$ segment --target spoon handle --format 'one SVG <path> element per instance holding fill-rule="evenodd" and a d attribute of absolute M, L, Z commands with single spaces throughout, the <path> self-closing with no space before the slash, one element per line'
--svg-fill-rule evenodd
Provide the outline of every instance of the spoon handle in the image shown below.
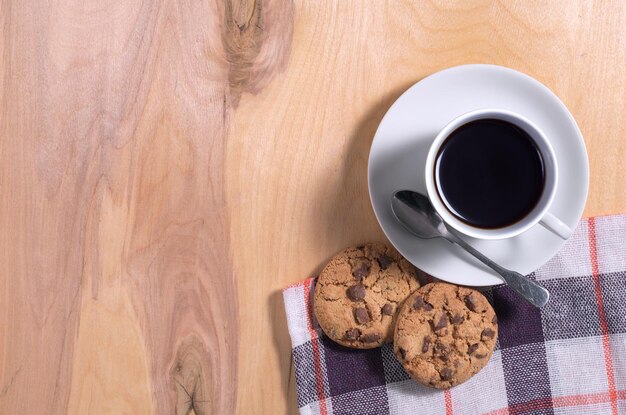
<path fill-rule="evenodd" d="M 501 275 L 502 279 L 515 291 L 521 295 L 532 304 L 539 308 L 543 306 L 549 301 L 549 293 L 546 289 L 527 277 L 519 273 L 507 269 L 499 265 L 478 251 L 466 242 L 451 232 L 448 232 L 444 237 L 449 241 L 458 245 L 489 267 Z"/>

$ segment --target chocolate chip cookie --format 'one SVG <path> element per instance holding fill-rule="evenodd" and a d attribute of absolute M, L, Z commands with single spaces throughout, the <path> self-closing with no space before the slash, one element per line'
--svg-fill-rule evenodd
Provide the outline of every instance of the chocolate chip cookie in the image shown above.
<path fill-rule="evenodd" d="M 368 244 L 347 249 L 334 257 L 325 267 L 318 278 L 314 295 L 314 310 L 316 318 L 326 335 L 339 344 L 349 347 L 363 349 L 374 348 L 392 340 L 395 317 L 401 304 L 419 285 L 415 268 L 394 249 L 382 244 Z"/>
<path fill-rule="evenodd" d="M 438 282 L 425 285 L 412 294 L 403 304 L 398 315 L 394 335 L 394 350 L 397 357 L 411 377 L 420 383 L 434 388 L 445 389 L 455 386 L 469 379 L 486 365 L 492 355 L 496 342 L 498 329 L 496 314 L 486 298 L 476 290 Z"/>

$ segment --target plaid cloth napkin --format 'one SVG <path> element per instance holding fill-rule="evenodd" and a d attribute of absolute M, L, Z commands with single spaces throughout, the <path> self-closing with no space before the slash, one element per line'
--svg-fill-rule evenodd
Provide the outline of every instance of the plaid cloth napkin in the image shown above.
<path fill-rule="evenodd" d="M 391 345 L 372 350 L 352 350 L 337 345 L 323 335 L 310 309 L 315 279 L 310 279 L 285 289 L 283 294 L 291 339 L 300 414 L 467 414 L 626 414 L 626 215 L 584 219 L 560 253 L 533 274 L 551 293 L 550 303 L 542 311 L 528 305 L 505 286 L 498 286 L 485 292 L 499 316 L 499 340 L 496 350 L 487 366 L 469 381 L 445 392 L 424 387 L 411 380 L 396 360 Z"/>

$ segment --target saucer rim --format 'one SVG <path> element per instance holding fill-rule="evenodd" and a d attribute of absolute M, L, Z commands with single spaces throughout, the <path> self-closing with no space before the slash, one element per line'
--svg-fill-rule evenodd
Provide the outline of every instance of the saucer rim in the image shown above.
<path fill-rule="evenodd" d="M 557 95 L 549 88 L 531 76 L 513 69 L 497 65 L 485 64 L 465 64 L 444 69 L 427 76 L 412 85 L 397 98 L 387 111 L 378 126 L 371 145 L 368 160 L 368 190 L 370 201 L 376 218 L 387 239 L 404 256 L 419 269 L 420 267 L 408 256 L 404 255 L 404 250 L 390 238 L 388 230 L 383 225 L 381 218 L 383 211 L 377 212 L 372 189 L 372 174 L 373 150 L 377 139 L 381 133 L 381 129 L 387 119 L 397 108 L 403 100 L 403 98 L 422 83 L 442 76 L 446 76 L 453 72 L 469 70 L 478 70 L 507 72 L 511 76 L 521 78 L 533 84 L 540 89 L 559 107 L 564 118 L 564 123 L 569 123 L 573 126 L 577 136 L 569 141 L 569 145 L 576 146 L 580 154 L 584 156 L 580 167 L 584 182 L 581 177 L 580 192 L 573 194 L 580 199 L 579 205 L 572 209 L 575 214 L 576 221 L 563 222 L 574 229 L 581 220 L 588 197 L 589 187 L 589 158 L 585 142 L 578 124 L 569 110 Z M 487 287 L 502 284 L 501 279 L 485 269 L 482 275 L 478 276 L 477 280 L 465 280 L 461 281 L 456 277 L 447 277 L 438 273 L 429 273 L 434 277 L 451 283 L 481 287 Z M 544 262 L 534 268 L 538 269 L 558 253 L 567 240 L 562 240 L 553 248 L 554 253 Z M 456 253 L 447 251 L 443 255 L 456 255 Z M 522 234 L 508 239 L 520 238 Z M 463 239 L 472 238 L 462 234 Z"/>

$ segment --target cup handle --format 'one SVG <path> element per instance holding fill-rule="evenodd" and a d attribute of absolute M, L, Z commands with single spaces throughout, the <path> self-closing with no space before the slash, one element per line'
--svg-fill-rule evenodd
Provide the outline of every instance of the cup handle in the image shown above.
<path fill-rule="evenodd" d="M 563 239 L 566 240 L 569 238 L 573 230 L 565 224 L 559 219 L 551 213 L 547 212 L 544 216 L 539 223 L 544 227 Z"/>

